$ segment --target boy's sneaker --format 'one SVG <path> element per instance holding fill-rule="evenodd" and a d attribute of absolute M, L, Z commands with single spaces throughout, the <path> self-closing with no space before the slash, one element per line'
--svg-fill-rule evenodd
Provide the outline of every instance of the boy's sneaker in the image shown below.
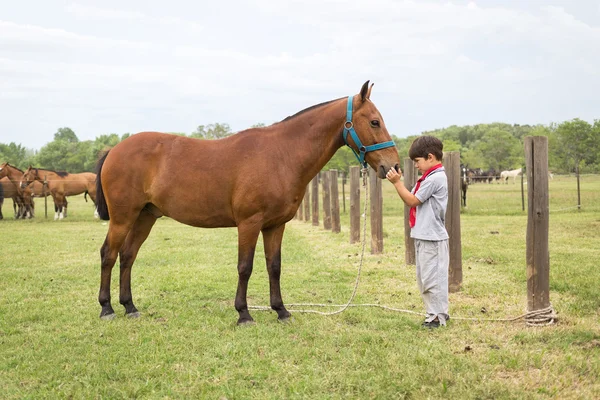
<path fill-rule="evenodd" d="M 440 327 L 440 323 L 439 320 L 432 320 L 434 321 L 427 322 L 423 322 L 422 327 L 431 329 Z"/>

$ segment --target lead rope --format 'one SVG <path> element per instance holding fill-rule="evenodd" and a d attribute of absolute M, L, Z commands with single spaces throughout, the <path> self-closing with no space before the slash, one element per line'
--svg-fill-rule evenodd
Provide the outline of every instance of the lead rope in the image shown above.
<path fill-rule="evenodd" d="M 341 305 L 307 303 L 295 303 L 286 305 L 289 307 L 340 307 L 339 309 L 331 312 L 325 312 L 308 309 L 295 309 L 294 312 L 320 314 L 318 315 L 330 316 L 342 313 L 350 306 L 358 306 L 351 304 L 356 294 L 360 280 L 361 272 L 363 264 L 366 244 L 366 220 L 368 205 L 368 192 L 367 188 L 368 174 L 368 167 L 363 167 L 361 171 L 363 179 L 363 185 L 365 196 L 363 218 L 363 234 L 361 255 L 354 287 L 351 295 L 349 299 L 345 304 Z M 249 309 L 258 310 L 269 310 L 272 308 L 265 306 L 248 306 Z"/>
<path fill-rule="evenodd" d="M 425 313 L 409 310 L 396 308 L 379 304 L 351 304 L 356 294 L 360 280 L 363 263 L 366 244 L 366 219 L 369 199 L 367 187 L 368 175 L 368 167 L 363 167 L 361 171 L 365 196 L 363 216 L 363 234 L 361 255 L 354 287 L 351 295 L 348 301 L 344 304 L 339 305 L 333 304 L 305 303 L 294 303 L 286 305 L 289 307 L 340 307 L 339 309 L 331 312 L 325 312 L 309 309 L 295 309 L 294 312 L 303 313 L 311 313 L 326 316 L 330 316 L 340 314 L 350 307 L 374 307 L 396 312 L 412 314 L 426 317 Z M 516 317 L 508 318 L 480 318 L 452 317 L 451 319 L 456 320 L 473 321 L 512 322 L 524 318 L 528 326 L 544 326 L 554 324 L 558 318 L 551 304 L 548 308 L 528 312 Z M 248 306 L 249 309 L 263 311 L 268 311 L 272 309 L 267 306 Z"/>

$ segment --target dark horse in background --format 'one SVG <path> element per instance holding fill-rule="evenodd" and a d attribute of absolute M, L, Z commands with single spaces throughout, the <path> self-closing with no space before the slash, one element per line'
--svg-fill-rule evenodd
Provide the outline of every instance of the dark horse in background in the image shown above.
<path fill-rule="evenodd" d="M 291 317 L 284 305 L 280 291 L 281 247 L 286 222 L 293 218 L 304 196 L 307 185 L 345 142 L 383 178 L 390 168 L 399 168 L 399 157 L 379 111 L 370 100 L 371 88 L 366 81 L 359 94 L 331 101 L 310 107 L 271 126 L 246 130 L 226 138 L 215 140 L 203 140 L 153 132 L 145 132 L 134 135 L 119 143 L 99 160 L 97 168 L 97 206 L 101 218 L 110 221 L 106 238 L 101 248 L 101 280 L 98 300 L 102 308 L 100 317 L 107 320 L 114 317 L 110 293 L 111 272 L 118 255 L 120 260 L 120 301 L 129 317 L 138 317 L 139 313 L 131 298 L 131 269 L 141 246 L 148 236 L 157 218 L 167 216 L 187 225 L 206 228 L 238 227 L 238 284 L 234 305 L 239 314 L 238 324 L 253 322 L 247 306 L 247 287 L 253 268 L 253 262 L 258 235 L 262 232 L 270 289 L 270 305 L 281 321 Z"/>
<path fill-rule="evenodd" d="M 466 165 L 461 164 L 460 169 L 461 167 L 461 202 L 463 207 L 466 207 L 467 190 L 472 178 L 473 173 L 468 169 Z"/>

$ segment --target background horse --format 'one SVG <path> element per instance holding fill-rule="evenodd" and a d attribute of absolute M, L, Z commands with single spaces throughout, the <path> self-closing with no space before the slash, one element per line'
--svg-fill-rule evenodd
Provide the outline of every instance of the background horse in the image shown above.
<path fill-rule="evenodd" d="M 139 316 L 131 295 L 131 269 L 140 247 L 148 236 L 157 218 L 164 215 L 191 226 L 208 228 L 238 227 L 238 284 L 234 305 L 239 314 L 238 324 L 253 322 L 247 304 L 247 287 L 253 268 L 253 262 L 258 235 L 262 232 L 270 289 L 270 305 L 281 321 L 291 317 L 283 303 L 280 287 L 281 259 L 281 245 L 286 222 L 293 218 L 304 196 L 307 185 L 345 142 L 351 147 L 359 159 L 370 165 L 382 180 L 391 168 L 398 169 L 400 160 L 380 113 L 369 99 L 371 90 L 367 81 L 361 88 L 360 94 L 315 105 L 268 127 L 253 128 L 219 140 L 203 140 L 154 132 L 139 133 L 120 142 L 99 160 L 97 170 L 98 211 L 102 219 L 110 219 L 107 236 L 101 249 L 101 279 L 98 299 L 102 308 L 100 318 L 111 320 L 114 316 L 110 295 L 111 272 L 118 255 L 120 259 L 120 301 L 129 317 Z"/>
<path fill-rule="evenodd" d="M 14 218 L 17 219 L 22 218 L 25 212 L 25 206 L 22 197 L 17 189 L 14 185 L 7 177 L 0 178 L 0 185 L 2 186 L 3 196 L 4 199 L 9 198 L 13 199 L 13 204 Z M 3 217 L 2 213 L 0 208 L 0 219 L 4 218 Z"/>
<path fill-rule="evenodd" d="M 518 168 L 518 169 L 507 171 L 502 171 L 500 175 L 500 177 L 501 181 L 507 184 L 508 184 L 508 180 L 511 176 L 513 179 L 513 184 L 517 183 L 516 182 L 516 177 L 522 174 L 522 168 Z"/>
<path fill-rule="evenodd" d="M 96 175 L 93 173 L 83 173 L 71 174 L 67 172 L 59 172 L 47 169 L 35 168 L 31 166 L 24 173 L 21 187 L 24 188 L 35 180 L 43 183 L 47 182 L 48 189 L 53 198 L 55 206 L 55 220 L 66 218 L 67 196 L 78 195 L 87 191 L 95 205 L 96 201 L 96 190 L 95 183 Z"/>
<path fill-rule="evenodd" d="M 43 184 L 36 181 L 25 188 L 21 188 L 21 183 L 23 179 L 24 172 L 18 168 L 6 162 L 0 165 L 0 178 L 7 177 L 15 187 L 22 203 L 22 208 L 19 212 L 19 217 L 26 218 L 26 217 L 31 218 L 34 216 L 34 206 L 33 197 L 34 195 L 43 196 Z"/>
<path fill-rule="evenodd" d="M 461 164 L 461 188 L 462 206 L 466 208 L 466 197 L 468 186 L 470 183 L 473 174 L 471 170 L 470 170 L 465 166 Z"/>

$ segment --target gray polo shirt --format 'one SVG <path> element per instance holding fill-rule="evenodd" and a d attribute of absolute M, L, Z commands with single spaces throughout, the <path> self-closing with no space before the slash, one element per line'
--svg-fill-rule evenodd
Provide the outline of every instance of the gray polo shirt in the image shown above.
<path fill-rule="evenodd" d="M 415 195 L 422 204 L 416 207 L 416 220 L 415 225 L 411 230 L 411 237 L 415 239 L 434 241 L 445 240 L 449 237 L 445 227 L 445 217 L 447 206 L 448 196 L 447 179 L 444 168 L 442 167 L 433 171 L 422 181 L 418 190 Z M 414 187 L 412 192 L 414 195 Z"/>

